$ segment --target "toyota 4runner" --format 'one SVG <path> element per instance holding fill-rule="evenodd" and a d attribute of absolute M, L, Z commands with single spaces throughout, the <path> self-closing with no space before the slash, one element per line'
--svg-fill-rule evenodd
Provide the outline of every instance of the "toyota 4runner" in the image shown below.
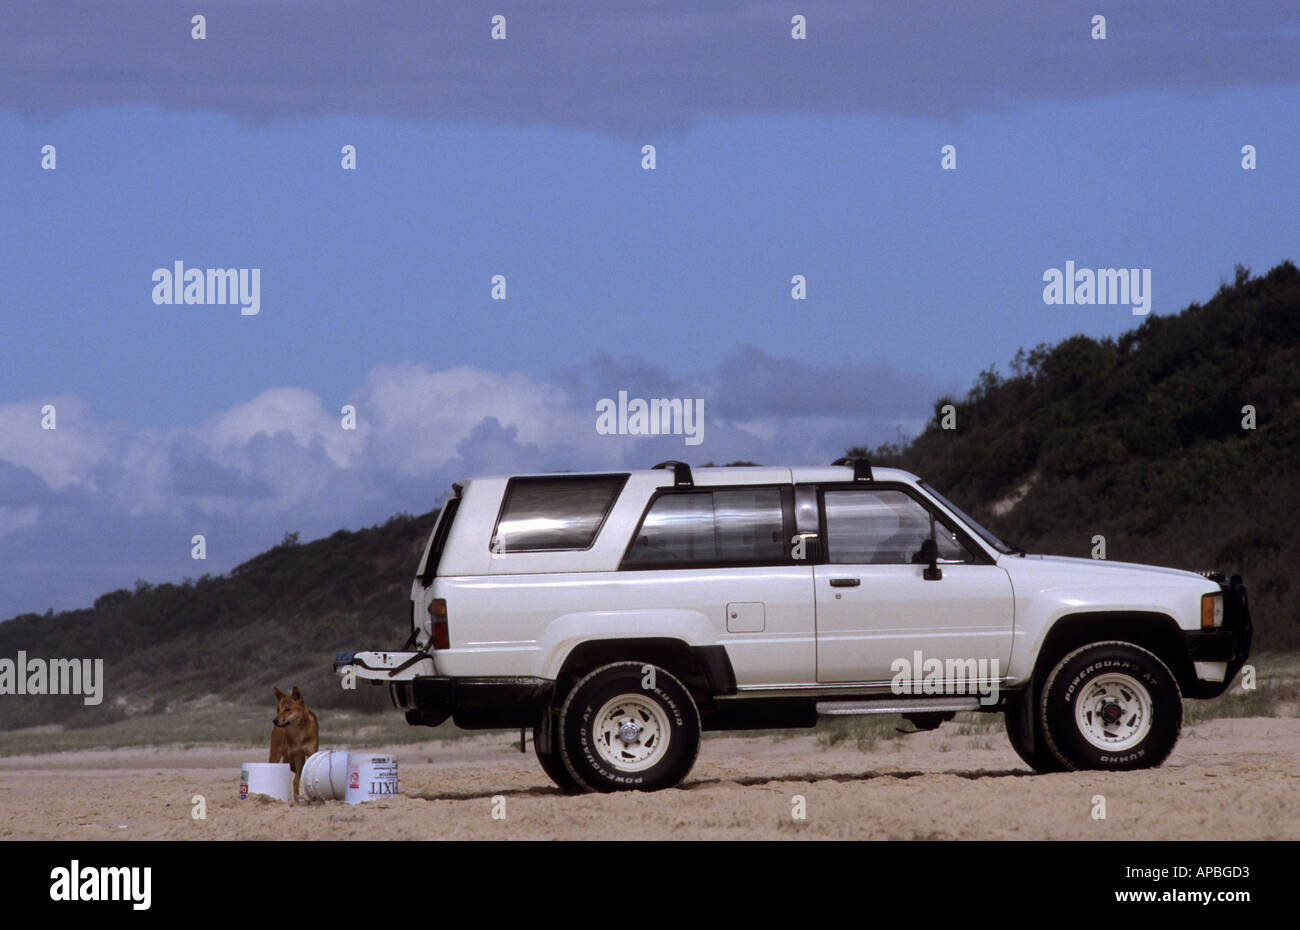
<path fill-rule="evenodd" d="M 678 784 L 693 767 L 703 730 L 811 727 L 821 715 L 895 713 L 928 730 L 962 711 L 1002 712 L 1012 747 L 1035 772 L 1159 766 L 1179 738 L 1183 697 L 1214 698 L 1227 688 L 1248 657 L 1252 626 L 1241 577 L 1096 560 L 1027 554 L 1003 542 L 914 474 L 844 458 L 831 466 L 698 468 L 668 461 L 650 470 L 474 478 L 455 485 L 435 524 L 411 588 L 411 635 L 402 649 L 343 653 L 334 660 L 337 673 L 386 684 L 411 725 L 455 724 L 468 729 L 531 727 L 536 756 L 549 777 L 565 791 L 655 790 Z"/>

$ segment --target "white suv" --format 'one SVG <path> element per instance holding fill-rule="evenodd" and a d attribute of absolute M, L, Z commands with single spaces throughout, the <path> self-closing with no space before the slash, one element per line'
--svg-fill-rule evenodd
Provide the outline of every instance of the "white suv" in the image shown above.
<path fill-rule="evenodd" d="M 386 684 L 411 725 L 438 725 L 449 717 L 462 728 L 532 727 L 536 753 L 546 773 L 564 790 L 654 790 L 678 784 L 695 762 L 702 730 L 812 726 L 821 714 L 900 713 L 919 728 L 933 728 L 959 711 L 1001 711 L 1014 749 L 1035 771 L 1158 766 L 1173 748 L 1181 728 L 1182 697 L 1209 698 L 1221 695 L 1248 657 L 1251 623 L 1241 578 L 1124 563 L 1031 555 L 1004 543 L 913 474 L 844 458 L 831 466 L 692 468 L 675 461 L 642 471 L 474 478 L 453 486 L 425 549 L 411 595 L 412 636 L 399 650 L 343 653 L 334 660 L 337 672 Z"/>

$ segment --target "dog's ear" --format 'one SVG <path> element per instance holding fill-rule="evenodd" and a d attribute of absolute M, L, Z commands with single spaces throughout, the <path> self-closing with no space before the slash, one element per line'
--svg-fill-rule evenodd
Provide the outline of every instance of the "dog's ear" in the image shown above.
<path fill-rule="evenodd" d="M 278 686 L 273 686 L 274 695 L 277 700 L 285 695 L 281 692 Z"/>
<path fill-rule="evenodd" d="M 298 686 L 295 685 L 292 690 L 291 695 L 294 699 L 300 701 L 304 701 L 303 696 Z"/>

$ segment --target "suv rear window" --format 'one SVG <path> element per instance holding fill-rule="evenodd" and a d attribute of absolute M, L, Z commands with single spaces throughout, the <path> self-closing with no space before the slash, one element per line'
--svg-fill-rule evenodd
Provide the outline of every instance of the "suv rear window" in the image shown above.
<path fill-rule="evenodd" d="M 578 550 L 590 548 L 628 476 L 618 475 L 513 478 L 508 482 L 501 510 L 489 544 L 493 553 L 566 550 Z"/>
<path fill-rule="evenodd" d="M 433 532 L 433 537 L 429 550 L 427 562 L 420 577 L 422 585 L 427 588 L 432 583 L 453 522 L 460 503 L 460 486 L 454 486 L 455 495 L 446 501 Z"/>
<path fill-rule="evenodd" d="M 787 561 L 785 538 L 786 502 L 781 487 L 761 487 L 670 493 L 657 497 L 648 509 L 624 559 L 624 565 L 634 567 L 682 567 L 692 564 L 775 563 Z"/>

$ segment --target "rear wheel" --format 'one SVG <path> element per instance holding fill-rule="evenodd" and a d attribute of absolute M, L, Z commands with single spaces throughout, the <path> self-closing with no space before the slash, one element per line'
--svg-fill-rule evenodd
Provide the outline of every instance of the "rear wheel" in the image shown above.
<path fill-rule="evenodd" d="M 675 786 L 690 772 L 698 753 L 701 730 L 699 712 L 688 690 L 668 671 L 652 664 L 631 661 L 614 663 L 598 668 L 575 685 L 561 707 L 558 740 L 565 767 L 583 788 L 604 792 L 627 790 L 653 791 Z"/>
<path fill-rule="evenodd" d="M 541 725 L 539 724 L 533 727 L 533 742 L 536 756 L 544 772 L 562 792 L 573 794 L 580 793 L 585 790 L 565 767 L 561 753 L 558 747 L 556 730 L 552 729 L 550 751 L 542 750 Z"/>
<path fill-rule="evenodd" d="M 1133 644 L 1117 640 L 1088 645 L 1066 655 L 1055 667 L 1044 684 L 1041 720 L 1047 743 L 1056 757 L 1069 768 L 1127 770 L 1158 766 L 1168 757 L 1179 736 L 1182 719 L 1182 698 L 1177 682 L 1167 666 L 1154 653 Z"/>

